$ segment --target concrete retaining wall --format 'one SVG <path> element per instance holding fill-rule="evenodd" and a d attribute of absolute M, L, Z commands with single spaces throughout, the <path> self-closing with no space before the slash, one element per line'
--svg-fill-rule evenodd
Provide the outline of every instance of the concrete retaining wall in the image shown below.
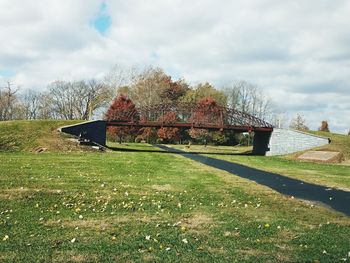
<path fill-rule="evenodd" d="M 269 146 L 269 151 L 265 154 L 268 156 L 281 155 L 288 154 L 321 146 L 328 144 L 329 142 L 328 138 L 310 134 L 295 130 L 285 129 L 280 129 L 274 128 L 270 139 Z"/>

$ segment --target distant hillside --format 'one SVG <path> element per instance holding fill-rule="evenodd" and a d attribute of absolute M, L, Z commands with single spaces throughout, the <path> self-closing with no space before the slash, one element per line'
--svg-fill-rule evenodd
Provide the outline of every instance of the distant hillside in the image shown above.
<path fill-rule="evenodd" d="M 49 151 L 58 151 L 77 150 L 78 148 L 74 142 L 67 140 L 68 136 L 59 133 L 56 129 L 62 126 L 68 125 L 80 122 L 80 121 L 34 120 L 32 121 L 4 121 L 0 122 L 0 151 L 32 151 L 34 152 L 41 148 L 45 148 Z"/>

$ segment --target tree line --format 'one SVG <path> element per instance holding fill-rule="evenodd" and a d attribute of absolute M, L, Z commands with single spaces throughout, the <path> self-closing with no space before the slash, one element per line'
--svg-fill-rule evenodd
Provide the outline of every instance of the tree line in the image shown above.
<path fill-rule="evenodd" d="M 137 70 L 133 68 L 127 69 L 116 66 L 102 80 L 55 81 L 51 83 L 42 91 L 31 89 L 31 90 L 20 88 L 10 81 L 0 86 L 0 120 L 39 119 L 61 119 L 70 120 L 74 119 L 87 120 L 94 116 L 98 118 L 102 116 L 113 99 L 120 94 L 124 94 L 133 101 L 137 107 L 158 104 L 168 100 L 178 100 L 184 102 L 195 102 L 205 97 L 212 97 L 219 105 L 230 107 L 263 119 L 271 119 L 272 111 L 270 100 L 257 86 L 245 81 L 238 81 L 219 89 L 207 82 L 201 83 L 191 86 L 184 79 L 174 80 L 160 68 L 149 67 L 143 70 Z"/>
<path fill-rule="evenodd" d="M 229 107 L 265 120 L 277 127 L 285 126 L 285 119 L 283 114 L 276 112 L 267 94 L 257 86 L 247 81 L 236 81 L 218 88 L 207 82 L 191 85 L 184 79 L 174 80 L 160 68 L 150 67 L 140 70 L 133 68 L 127 68 L 116 65 L 100 80 L 87 80 L 65 81 L 58 80 L 51 83 L 43 90 L 30 90 L 21 88 L 9 81 L 0 86 L 0 121 L 25 119 L 29 120 L 42 119 L 88 120 L 94 118 L 103 118 L 112 102 L 116 97 L 122 95 L 131 100 L 135 107 L 148 106 L 170 101 L 197 103 L 205 98 L 212 98 L 217 105 Z M 299 114 L 291 120 L 290 127 L 301 130 L 308 130 L 306 120 Z M 191 131 L 194 137 L 207 138 L 208 134 L 204 131 Z M 328 130 L 328 122 L 326 127 L 321 126 L 320 130 Z M 218 141 L 221 136 L 216 134 Z"/>

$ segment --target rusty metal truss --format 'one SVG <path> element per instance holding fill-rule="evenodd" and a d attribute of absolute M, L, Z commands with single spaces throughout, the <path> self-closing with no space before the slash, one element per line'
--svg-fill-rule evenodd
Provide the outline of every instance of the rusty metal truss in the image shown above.
<path fill-rule="evenodd" d="M 107 126 L 145 127 L 153 127 L 157 128 L 164 127 L 191 128 L 197 128 L 215 130 L 259 131 L 273 131 L 273 125 L 261 119 L 246 113 L 230 108 L 217 106 L 213 107 L 209 106 L 205 108 L 201 107 L 194 103 L 189 103 L 167 104 L 164 103 L 147 107 L 141 107 L 130 110 L 121 110 L 116 113 L 112 120 L 107 120 Z M 171 120 L 168 120 L 163 117 L 170 113 L 176 117 Z"/>

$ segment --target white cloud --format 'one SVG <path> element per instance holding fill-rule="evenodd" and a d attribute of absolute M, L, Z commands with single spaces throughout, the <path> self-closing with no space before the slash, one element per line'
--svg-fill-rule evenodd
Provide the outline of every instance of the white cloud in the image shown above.
<path fill-rule="evenodd" d="M 350 2 L 346 0 L 331 0 L 289 1 L 267 0 L 255 1 L 173 0 L 143 1 L 139 0 L 121 1 L 106 1 L 107 11 L 111 17 L 111 27 L 102 35 L 91 26 L 91 21 L 99 11 L 102 2 L 98 0 L 23 1 L 17 0 L 0 0 L 0 71 L 15 72 L 14 81 L 23 87 L 43 89 L 48 83 L 56 79 L 71 79 L 101 77 L 116 63 L 130 65 L 136 64 L 141 65 L 152 64 L 161 66 L 170 74 L 176 77 L 184 77 L 192 83 L 208 81 L 218 85 L 239 79 L 244 79 L 257 84 L 270 94 L 275 104 L 291 116 L 299 112 L 304 114 L 312 128 L 316 128 L 323 119 L 329 120 L 331 128 L 344 133 L 350 126 L 350 80 L 348 76 L 350 71 L 350 22 Z"/>

